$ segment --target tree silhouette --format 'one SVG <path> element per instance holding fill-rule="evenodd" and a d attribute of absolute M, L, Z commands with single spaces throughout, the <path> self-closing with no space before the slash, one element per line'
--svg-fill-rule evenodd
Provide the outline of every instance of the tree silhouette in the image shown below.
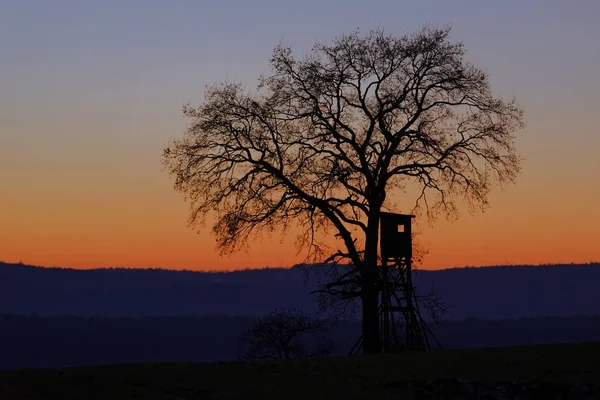
<path fill-rule="evenodd" d="M 522 112 L 514 100 L 505 101 L 493 95 L 485 72 L 465 61 L 463 44 L 449 41 L 449 29 L 426 28 L 413 34 L 396 37 L 377 29 L 362 37 L 359 31 L 336 38 L 331 45 L 316 44 L 308 55 L 301 59 L 294 58 L 290 47 L 276 46 L 270 61 L 272 75 L 260 78 L 257 93 L 247 93 L 240 84 L 226 82 L 207 88 L 204 103 L 198 107 L 184 106 L 183 113 L 193 121 L 182 138 L 164 150 L 163 161 L 175 178 L 175 189 L 185 194 L 191 208 L 190 226 L 201 224 L 209 213 L 216 216 L 213 230 L 222 253 L 240 250 L 258 232 L 296 232 L 299 250 L 308 250 L 307 261 L 347 265 L 342 274 L 336 268 L 328 289 L 337 296 L 358 296 L 362 302 L 363 353 L 381 352 L 378 319 L 379 273 L 377 252 L 379 216 L 382 211 L 393 211 L 398 207 L 389 192 L 417 188 L 415 206 L 432 217 L 440 213 L 456 213 L 455 200 L 462 200 L 475 209 L 487 206 L 488 191 L 493 183 L 501 185 L 513 182 L 519 171 L 519 160 L 514 147 L 514 132 L 523 126 Z M 338 240 L 339 250 L 330 250 L 323 239 L 332 232 Z"/>
<path fill-rule="evenodd" d="M 273 311 L 250 326 L 241 338 L 242 350 L 241 359 L 288 359 L 312 356 L 320 356 L 329 354 L 334 346 L 328 337 L 309 338 L 310 335 L 327 332 L 327 323 L 323 320 L 297 310 L 282 309 Z"/>

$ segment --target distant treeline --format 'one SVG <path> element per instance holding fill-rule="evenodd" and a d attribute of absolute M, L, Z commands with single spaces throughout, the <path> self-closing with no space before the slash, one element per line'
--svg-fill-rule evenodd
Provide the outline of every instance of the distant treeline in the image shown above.
<path fill-rule="evenodd" d="M 289 269 L 276 268 L 227 272 L 200 272 L 151 269 L 110 269 L 80 270 L 56 268 L 43 268 L 17 264 L 0 264 L 0 313 L 51 315 L 70 315 L 120 317 L 229 315 L 234 316 L 261 316 L 276 308 L 290 308 L 317 311 L 317 300 L 308 293 L 317 287 L 315 275 L 310 275 L 306 284 L 304 271 L 299 266 Z M 574 265 L 508 266 L 477 268 L 461 268 L 432 271 L 416 271 L 414 279 L 418 291 L 425 293 L 434 288 L 449 305 L 445 318 L 457 320 L 472 317 L 487 319 L 554 316 L 600 315 L 600 263 Z"/>
<path fill-rule="evenodd" d="M 55 317 L 43 317 L 32 315 L 0 315 L 0 368 L 38 368 L 98 364 L 110 364 L 140 362 L 182 362 L 227 361 L 235 360 L 238 354 L 240 335 L 256 318 L 248 317 L 210 316 L 198 318 L 184 317 L 115 318 Z M 567 318 L 550 318 L 495 320 L 470 319 L 461 321 L 446 321 L 434 331 L 445 348 L 460 348 L 593 341 L 600 341 L 600 317 L 571 317 Z M 342 321 L 334 324 L 329 332 L 335 344 L 334 354 L 346 354 L 361 333 L 359 323 Z"/>

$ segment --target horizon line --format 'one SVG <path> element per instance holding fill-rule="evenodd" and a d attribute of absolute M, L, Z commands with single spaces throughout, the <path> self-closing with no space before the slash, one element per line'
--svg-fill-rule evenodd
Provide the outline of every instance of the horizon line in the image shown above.
<path fill-rule="evenodd" d="M 43 269 L 57 269 L 62 270 L 85 271 L 120 270 L 124 270 L 133 271 L 137 270 L 144 271 L 150 270 L 154 271 L 206 273 L 213 273 L 213 274 L 271 270 L 289 270 L 307 265 L 318 265 L 319 263 L 308 264 L 306 263 L 300 263 L 289 266 L 267 266 L 259 268 L 244 268 L 229 270 L 208 270 L 204 269 L 200 270 L 153 267 L 121 267 L 117 266 L 90 268 L 77 268 L 71 267 L 36 265 L 20 262 L 7 262 L 0 259 L 0 265 L 8 265 L 28 267 Z M 472 265 L 458 266 L 436 269 L 413 268 L 413 271 L 443 271 L 459 269 L 499 268 L 508 267 L 547 267 L 570 266 L 595 266 L 600 265 L 600 261 L 588 261 L 590 262 L 570 263 L 554 263 L 524 264 L 508 264 L 482 265 L 478 266 Z"/>

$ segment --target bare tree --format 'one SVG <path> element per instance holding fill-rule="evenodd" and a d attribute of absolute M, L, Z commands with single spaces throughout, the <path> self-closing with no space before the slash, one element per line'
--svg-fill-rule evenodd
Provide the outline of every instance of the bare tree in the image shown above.
<path fill-rule="evenodd" d="M 187 105 L 182 112 L 193 121 L 182 138 L 164 150 L 163 161 L 175 178 L 175 189 L 185 194 L 191 208 L 190 225 L 201 224 L 209 213 L 216 216 L 213 230 L 220 250 L 225 253 L 242 249 L 257 232 L 298 233 L 298 250 L 308 250 L 307 261 L 347 265 L 343 273 L 334 272 L 327 290 L 340 297 L 359 297 L 362 308 L 363 353 L 381 352 L 378 318 L 378 228 L 380 212 L 397 210 L 399 197 L 387 195 L 416 188 L 415 207 L 431 216 L 456 213 L 456 200 L 464 201 L 474 209 L 486 207 L 490 185 L 512 183 L 519 172 L 519 159 L 514 146 L 514 133 L 523 126 L 522 112 L 514 100 L 505 101 L 492 95 L 486 72 L 465 61 L 463 44 L 449 41 L 449 29 L 424 28 L 414 34 L 396 37 L 377 29 L 364 36 L 356 32 L 336 38 L 331 45 L 316 44 L 308 55 L 301 59 L 294 58 L 290 47 L 277 46 L 270 61 L 272 75 L 260 78 L 257 93 L 247 93 L 240 84 L 222 83 L 207 89 L 205 102 L 196 108 Z M 331 234 L 337 238 L 337 251 L 325 245 L 325 237 Z"/>
<path fill-rule="evenodd" d="M 334 345 L 326 334 L 328 328 L 326 321 L 297 310 L 282 309 L 273 311 L 250 326 L 241 338 L 242 350 L 241 359 L 288 359 L 312 356 L 321 356 L 329 354 Z"/>

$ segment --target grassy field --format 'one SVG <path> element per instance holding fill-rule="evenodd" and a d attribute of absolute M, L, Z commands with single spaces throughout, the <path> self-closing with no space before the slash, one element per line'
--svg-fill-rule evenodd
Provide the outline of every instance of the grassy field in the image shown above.
<path fill-rule="evenodd" d="M 281 362 L 189 364 L 180 363 L 134 364 L 114 366 L 100 366 L 42 370 L 16 370 L 0 371 L 0 399 L 166 399 L 228 399 L 232 398 L 255 399 L 367 399 L 407 398 L 486 398 L 483 394 L 472 393 L 472 397 L 447 394 L 430 395 L 418 387 L 431 387 L 445 379 L 458 378 L 463 382 L 484 383 L 493 388 L 501 382 L 516 382 L 522 386 L 526 381 L 543 398 L 551 398 L 566 387 L 581 387 L 587 384 L 600 383 L 600 343 L 583 343 L 519 347 L 459 350 L 439 350 L 424 354 L 405 354 L 389 356 L 365 356 L 320 358 Z M 590 398 L 592 389 L 588 387 L 586 396 L 580 397 L 572 396 L 567 398 Z"/>

